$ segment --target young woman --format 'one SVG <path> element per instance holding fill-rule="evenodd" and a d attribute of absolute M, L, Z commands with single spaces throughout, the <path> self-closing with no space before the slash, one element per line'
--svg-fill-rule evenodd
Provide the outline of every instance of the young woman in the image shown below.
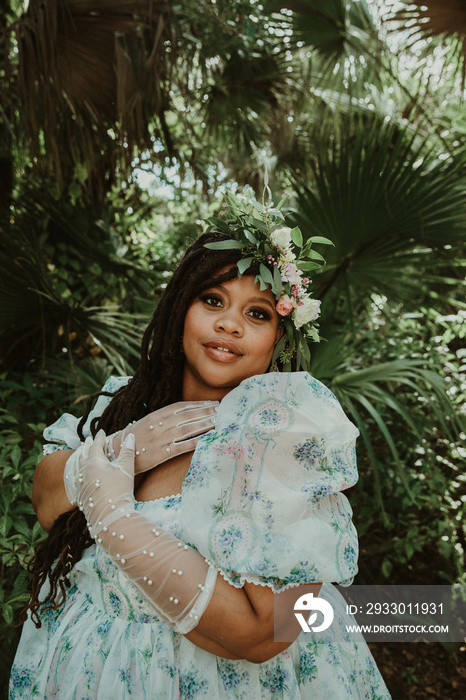
<path fill-rule="evenodd" d="M 294 349 L 302 359 L 301 329 L 309 330 L 316 309 L 291 249 L 290 230 L 271 225 L 273 211 L 259 221 L 248 207 L 242 214 L 235 210 L 230 240 L 225 231 L 205 234 L 186 251 L 143 337 L 140 367 L 132 379 L 110 379 L 92 412 L 80 424 L 66 415 L 45 432 L 48 439 L 72 449 L 52 452 L 37 466 L 33 498 L 39 520 L 51 535 L 37 551 L 29 614 L 11 674 L 10 698 L 239 698 L 390 698 L 363 638 L 349 638 L 342 621 L 342 600 L 330 584 L 321 586 L 336 613 L 334 623 L 324 632 L 302 633 L 293 613 L 293 604 L 302 594 L 319 594 L 321 582 L 349 583 L 356 572 L 357 545 L 349 504 L 340 491 L 356 483 L 354 444 L 357 433 L 328 389 L 304 372 L 270 372 L 288 363 Z"/>

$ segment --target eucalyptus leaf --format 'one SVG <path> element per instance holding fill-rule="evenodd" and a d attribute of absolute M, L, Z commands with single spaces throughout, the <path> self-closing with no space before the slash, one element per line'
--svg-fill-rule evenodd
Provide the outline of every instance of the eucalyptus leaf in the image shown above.
<path fill-rule="evenodd" d="M 307 254 L 311 259 L 323 261 L 321 262 L 325 263 L 325 260 L 322 255 L 313 250 L 310 250 Z"/>
<path fill-rule="evenodd" d="M 303 237 L 299 227 L 294 227 L 291 231 L 290 235 L 292 240 L 295 244 L 297 247 L 301 248 L 303 244 Z"/>
<path fill-rule="evenodd" d="M 216 250 L 237 249 L 241 249 L 245 246 L 239 241 L 230 239 L 230 240 L 214 242 L 205 244 L 204 248 L 205 247 L 209 249 Z"/>
<path fill-rule="evenodd" d="M 268 284 L 272 286 L 274 282 L 273 276 L 270 270 L 265 264 L 261 263 L 260 266 L 260 274 L 263 280 Z"/>
<path fill-rule="evenodd" d="M 314 262 L 309 262 L 303 261 L 297 263 L 296 266 L 299 270 L 306 271 L 310 271 L 322 268 L 321 264 Z"/>
<path fill-rule="evenodd" d="M 259 283 L 261 292 L 262 291 L 265 291 L 268 287 L 267 283 L 265 282 L 261 276 L 261 275 L 257 274 L 255 278 L 255 283 Z"/>
<path fill-rule="evenodd" d="M 283 214 L 279 209 L 275 208 L 271 208 L 267 210 L 267 212 L 268 216 L 272 216 L 280 218 L 282 220 L 286 219 L 285 218 Z M 282 225 L 281 224 L 277 224 L 277 227 Z"/>
<path fill-rule="evenodd" d="M 277 298 L 281 295 L 282 289 L 282 284 L 281 275 L 279 270 L 278 267 L 274 267 L 273 270 L 273 284 L 272 289 L 275 294 Z"/>
<path fill-rule="evenodd" d="M 325 245 L 329 245 L 334 246 L 335 244 L 329 239 L 325 237 L 319 236 L 314 236 L 307 239 L 307 243 L 319 243 Z"/>
<path fill-rule="evenodd" d="M 258 211 L 262 213 L 265 210 L 263 205 L 256 200 L 250 200 L 250 202 L 254 208 Z"/>
<path fill-rule="evenodd" d="M 282 336 L 276 344 L 274 350 L 271 362 L 272 364 L 273 365 L 277 359 L 280 354 L 280 353 L 284 351 L 286 346 L 286 336 L 284 333 Z"/>
<path fill-rule="evenodd" d="M 250 266 L 254 258 L 252 256 L 245 258 L 244 258 L 238 261 L 237 265 L 239 274 L 238 273 L 238 277 L 239 277 L 244 274 L 244 273 Z"/>
<path fill-rule="evenodd" d="M 215 217 L 210 218 L 206 220 L 213 225 L 216 229 L 228 235 L 230 235 L 230 229 L 228 225 L 224 221 L 220 219 Z"/>
<path fill-rule="evenodd" d="M 248 229 L 244 228 L 243 231 L 244 234 L 248 241 L 252 243 L 257 246 L 258 245 L 258 241 L 254 235 Z"/>

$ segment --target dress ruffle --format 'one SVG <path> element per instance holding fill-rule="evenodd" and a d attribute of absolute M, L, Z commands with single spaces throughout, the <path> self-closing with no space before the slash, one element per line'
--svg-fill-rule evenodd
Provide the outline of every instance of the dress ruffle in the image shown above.
<path fill-rule="evenodd" d="M 233 585 L 240 586 L 246 581 L 269 586 L 276 592 L 293 585 L 315 582 L 336 582 L 348 586 L 357 571 L 358 544 L 350 504 L 341 491 L 357 482 L 355 443 L 358 431 L 346 417 L 334 395 L 323 385 L 305 372 L 259 375 L 245 380 L 224 398 L 217 414 L 215 429 L 200 437 L 189 471 L 184 480 L 181 519 L 184 537 L 200 551 L 211 559 Z"/>

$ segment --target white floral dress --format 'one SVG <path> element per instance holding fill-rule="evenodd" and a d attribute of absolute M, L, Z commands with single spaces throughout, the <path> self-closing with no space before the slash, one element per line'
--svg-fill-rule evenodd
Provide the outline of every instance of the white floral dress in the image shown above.
<path fill-rule="evenodd" d="M 302 633 L 289 649 L 261 664 L 223 659 L 197 647 L 153 614 L 138 591 L 97 544 L 87 549 L 70 574 L 71 588 L 61 609 L 42 612 L 42 626 L 38 631 L 30 620 L 26 621 L 11 674 L 9 698 L 58 698 L 62 700 L 116 700 L 120 698 L 181 700 L 222 698 L 250 700 L 269 699 L 345 700 L 351 698 L 386 700 L 391 698 L 363 638 L 348 637 L 343 625 L 343 598 L 330 582 L 349 585 L 357 570 L 357 539 L 349 503 L 341 491 L 357 481 L 354 445 L 358 430 L 347 420 L 332 392 L 307 373 L 275 373 L 247 378 L 220 403 L 215 429 L 200 438 L 180 494 L 136 504 L 146 517 L 207 555 L 231 584 L 239 588 L 246 581 L 269 586 L 276 592 L 303 583 L 325 581 L 322 591 L 336 613 L 333 624 L 322 633 Z M 44 432 L 46 439 L 74 448 L 78 446 L 75 417 L 65 415 Z M 113 392 L 128 379 L 110 378 L 103 390 Z M 100 414 L 109 398 L 101 396 L 89 420 Z"/>

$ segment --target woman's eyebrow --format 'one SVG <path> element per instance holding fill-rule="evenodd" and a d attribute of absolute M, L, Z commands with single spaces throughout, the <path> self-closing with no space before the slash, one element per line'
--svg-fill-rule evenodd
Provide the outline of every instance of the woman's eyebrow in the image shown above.
<path fill-rule="evenodd" d="M 269 306 L 271 309 L 275 310 L 275 308 L 273 304 L 267 298 L 263 297 L 253 297 L 249 300 L 254 303 L 263 303 Z"/>
<path fill-rule="evenodd" d="M 273 310 L 275 310 L 275 306 L 270 302 L 268 298 L 259 296 L 255 296 L 248 299 L 252 303 L 263 303 L 269 306 Z M 217 289 L 228 295 L 232 294 L 227 287 L 220 283 L 221 284 L 215 284 L 210 287 L 208 287 L 205 291 Z"/>

